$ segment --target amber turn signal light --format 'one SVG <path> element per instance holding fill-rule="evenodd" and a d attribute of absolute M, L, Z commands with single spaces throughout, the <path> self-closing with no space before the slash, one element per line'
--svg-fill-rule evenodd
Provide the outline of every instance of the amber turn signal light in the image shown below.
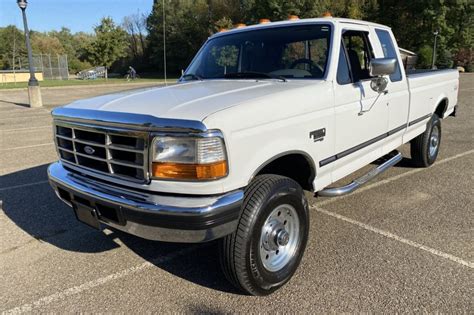
<path fill-rule="evenodd" d="M 227 175 L 227 164 L 225 160 L 213 163 L 205 164 L 193 164 L 177 163 L 157 162 L 153 162 L 152 167 L 152 177 L 159 179 L 167 179 L 190 180 L 208 180 L 221 178 Z"/>

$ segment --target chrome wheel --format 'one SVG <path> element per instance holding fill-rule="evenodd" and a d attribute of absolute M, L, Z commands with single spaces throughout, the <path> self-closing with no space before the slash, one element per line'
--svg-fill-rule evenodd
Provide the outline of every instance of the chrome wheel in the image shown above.
<path fill-rule="evenodd" d="M 268 271 L 273 272 L 279 271 L 287 265 L 295 255 L 300 236 L 300 223 L 297 212 L 294 207 L 288 204 L 283 204 L 274 209 L 267 218 L 262 228 L 260 240 L 260 259 L 263 265 Z"/>
<path fill-rule="evenodd" d="M 439 142 L 439 134 L 440 134 L 438 126 L 434 126 L 431 132 L 429 143 L 429 154 L 431 158 L 435 156 L 438 150 Z"/>

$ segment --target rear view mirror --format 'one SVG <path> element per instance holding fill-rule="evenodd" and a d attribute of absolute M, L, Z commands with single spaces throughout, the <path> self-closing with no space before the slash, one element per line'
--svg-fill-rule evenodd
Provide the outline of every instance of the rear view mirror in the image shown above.
<path fill-rule="evenodd" d="M 370 76 L 373 77 L 371 81 L 371 88 L 375 91 L 379 93 L 385 92 L 388 84 L 388 79 L 382 76 L 390 75 L 394 73 L 396 69 L 396 58 L 375 58 L 371 59 L 369 71 Z"/>
<path fill-rule="evenodd" d="M 387 75 L 390 75 L 394 73 L 396 69 L 396 59 L 394 58 L 373 58 L 375 59 L 371 59 L 370 66 L 370 76 L 375 77 Z"/>

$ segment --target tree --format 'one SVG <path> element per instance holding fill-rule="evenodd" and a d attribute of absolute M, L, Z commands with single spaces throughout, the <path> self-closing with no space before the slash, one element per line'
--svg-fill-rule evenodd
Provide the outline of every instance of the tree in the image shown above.
<path fill-rule="evenodd" d="M 146 47 L 146 16 L 142 14 L 137 13 L 124 17 L 122 24 L 124 28 L 128 35 L 129 46 L 131 54 L 135 60 L 141 58 L 145 55 Z"/>
<path fill-rule="evenodd" d="M 178 75 L 180 70 L 186 68 L 194 55 L 209 35 L 214 32 L 213 26 L 209 21 L 211 12 L 206 0 L 187 1 L 185 0 L 174 0 L 172 2 L 166 1 L 165 7 L 166 19 L 166 37 L 167 55 L 173 57 L 168 59 L 167 69 L 171 73 Z M 163 57 L 164 53 L 163 40 L 163 0 L 161 1 L 155 1 L 152 12 L 148 18 L 147 25 L 149 35 L 148 37 L 150 48 L 149 52 L 152 65 L 159 71 L 163 72 Z"/>
<path fill-rule="evenodd" d="M 107 17 L 102 19 L 100 24 L 94 28 L 95 34 L 96 36 L 87 49 L 89 59 L 94 66 L 104 66 L 108 69 L 118 59 L 126 56 L 127 40 L 127 34 L 122 28 L 116 25 L 110 17 Z"/>
<path fill-rule="evenodd" d="M 56 55 L 65 53 L 65 49 L 62 43 L 58 38 L 53 36 L 49 36 L 43 33 L 33 32 L 31 38 L 32 50 L 34 54 L 49 54 Z"/>
<path fill-rule="evenodd" d="M 17 69 L 19 67 L 18 60 L 21 57 L 26 56 L 26 50 L 24 34 L 17 28 L 12 25 L 10 25 L 4 28 L 0 28 L 0 69 L 13 69 L 14 65 Z"/>

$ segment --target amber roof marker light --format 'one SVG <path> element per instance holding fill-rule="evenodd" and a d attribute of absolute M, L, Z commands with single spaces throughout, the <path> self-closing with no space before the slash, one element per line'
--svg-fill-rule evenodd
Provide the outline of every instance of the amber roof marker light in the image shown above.
<path fill-rule="evenodd" d="M 236 29 L 243 28 L 247 26 L 246 24 L 242 23 L 237 23 L 235 26 Z"/>
<path fill-rule="evenodd" d="M 292 21 L 299 20 L 299 17 L 296 15 L 289 15 L 288 18 L 288 20 Z"/>
<path fill-rule="evenodd" d="M 271 23 L 271 20 L 266 18 L 262 18 L 260 19 L 259 20 L 259 24 L 266 24 Z"/>
<path fill-rule="evenodd" d="M 327 11 L 323 13 L 322 17 L 325 18 L 332 18 L 332 16 L 331 12 Z"/>

